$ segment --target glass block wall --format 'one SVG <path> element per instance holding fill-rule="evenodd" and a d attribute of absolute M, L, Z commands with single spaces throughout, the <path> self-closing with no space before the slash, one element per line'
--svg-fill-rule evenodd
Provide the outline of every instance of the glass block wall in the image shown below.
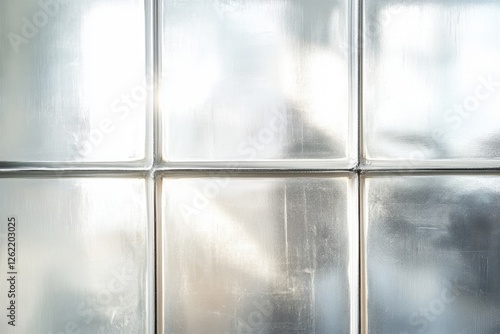
<path fill-rule="evenodd" d="M 15 2 L 0 0 L 0 281 L 1 333 L 57 334 L 88 333 L 241 334 L 390 334 L 500 334 L 500 93 L 499 1 L 421 1 L 275 0 L 24 0 Z"/>

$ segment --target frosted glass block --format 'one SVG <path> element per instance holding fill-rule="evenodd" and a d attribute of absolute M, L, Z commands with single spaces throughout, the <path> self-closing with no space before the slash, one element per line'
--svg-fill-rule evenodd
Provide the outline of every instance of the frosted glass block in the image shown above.
<path fill-rule="evenodd" d="M 164 178 L 161 197 L 163 297 L 163 333 L 260 333 L 264 334 L 307 333 L 357 333 L 358 286 L 357 243 L 358 235 L 353 180 L 347 177 L 279 177 L 222 177 Z"/>
<path fill-rule="evenodd" d="M 0 1 L 0 31 L 2 35 L 2 44 L 0 51 L 0 162 L 38 163 L 43 162 L 87 163 L 140 161 L 146 158 L 147 110 L 151 87 L 146 80 L 146 20 L 149 0 L 23 0 L 23 1 Z"/>
<path fill-rule="evenodd" d="M 163 0 L 161 14 L 161 84 L 160 93 L 162 121 L 163 159 L 170 163 L 197 162 L 222 164 L 226 161 L 241 161 L 242 165 L 275 162 L 283 160 L 325 160 L 334 165 L 346 167 L 355 163 L 350 160 L 356 156 L 352 139 L 355 135 L 350 116 L 350 79 L 351 53 L 357 52 L 351 46 L 349 35 L 352 23 L 350 6 L 347 0 L 317 1 L 304 0 L 290 1 L 239 1 Z"/>
<path fill-rule="evenodd" d="M 382 176 L 366 177 L 365 182 L 363 203 L 366 245 L 367 296 L 367 333 L 388 333 L 409 334 L 418 333 L 439 334 L 500 333 L 500 178 L 498 174 L 461 175 L 437 174 L 432 175 Z"/>
<path fill-rule="evenodd" d="M 364 155 L 369 164 L 404 167 L 421 166 L 457 167 L 464 166 L 500 165 L 500 68 L 500 36 L 497 32 L 500 27 L 500 1 L 383 1 L 367 1 L 364 16 L 364 76 L 363 103 Z"/>
<path fill-rule="evenodd" d="M 152 227 L 146 199 L 149 193 L 144 179 L 87 177 L 55 178 L 0 178 L 0 298 L 2 313 L 0 324 L 0 333 L 21 333 L 40 334 L 153 333 L 154 299 L 154 272 Z"/>

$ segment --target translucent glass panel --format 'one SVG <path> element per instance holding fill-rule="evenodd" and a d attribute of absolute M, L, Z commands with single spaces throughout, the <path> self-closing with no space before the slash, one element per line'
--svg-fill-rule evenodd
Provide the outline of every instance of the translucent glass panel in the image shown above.
<path fill-rule="evenodd" d="M 355 164 L 347 158 L 355 158 L 351 137 L 356 136 L 350 129 L 350 64 L 351 46 L 349 35 L 352 22 L 348 0 L 316 1 L 307 0 L 285 1 L 238 1 L 164 0 L 161 15 L 161 58 L 162 64 L 160 96 L 162 118 L 163 159 L 169 162 L 203 162 L 240 161 L 250 162 L 301 159 L 318 159 L 333 160 L 343 167 Z"/>
<path fill-rule="evenodd" d="M 154 300 L 153 279 L 153 254 L 151 214 L 146 198 L 150 195 L 145 180 L 128 178 L 25 178 L 0 178 L 0 298 L 2 309 L 1 333 L 23 333 L 44 334 L 76 333 L 85 334 L 108 333 L 153 333 Z"/>
<path fill-rule="evenodd" d="M 365 13 L 363 90 L 364 106 L 364 154 L 369 163 L 391 165 L 417 166 L 498 165 L 500 160 L 500 64 L 500 38 L 499 31 L 500 1 L 395 1 L 383 0 L 379 1 L 366 1 Z"/>
<path fill-rule="evenodd" d="M 366 246 L 368 333 L 426 333 L 432 334 L 483 333 L 492 334 L 500 332 L 500 175 L 454 175 L 438 174 L 436 175 L 384 176 L 366 177 L 363 202 Z"/>
<path fill-rule="evenodd" d="M 169 178 L 163 180 L 161 199 L 163 289 L 163 333 L 263 333 L 273 334 L 298 333 L 357 333 L 357 298 L 358 282 L 356 201 L 354 180 L 347 177 L 309 177 L 296 175 L 288 177 L 213 177 Z"/>
<path fill-rule="evenodd" d="M 146 0 L 80 0 L 76 1 L 58 0 L 24 0 L 20 1 L 0 1 L 0 30 L 2 37 L 0 52 L 0 161 L 17 162 L 115 162 L 143 160 L 146 156 L 146 112 L 150 87 L 146 85 Z"/>

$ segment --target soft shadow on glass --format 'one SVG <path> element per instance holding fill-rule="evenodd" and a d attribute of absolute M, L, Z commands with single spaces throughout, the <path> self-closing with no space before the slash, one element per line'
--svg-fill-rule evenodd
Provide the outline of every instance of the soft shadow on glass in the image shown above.
<path fill-rule="evenodd" d="M 500 274 L 500 182 L 497 175 L 436 175 L 430 176 L 367 177 L 365 181 L 364 205 L 366 209 L 367 241 L 368 307 L 368 333 L 395 333 L 462 334 L 475 333 L 496 334 L 500 329 L 500 282 L 498 278 Z"/>
<path fill-rule="evenodd" d="M 500 106 L 500 37 L 498 33 L 500 9 L 499 3 L 494 1 L 394 1 L 366 1 L 364 43 L 364 78 L 363 82 L 365 158 L 370 162 L 404 163 L 408 166 L 421 160 L 428 163 L 452 164 L 465 161 L 470 165 L 484 163 L 488 160 L 497 161 L 500 154 L 500 114 L 498 110 Z"/>
<path fill-rule="evenodd" d="M 291 159 L 326 159 L 345 160 L 347 156 L 349 125 L 349 63 L 350 50 L 348 28 L 350 21 L 347 1 L 221 1 L 211 2 L 164 0 L 162 18 L 162 69 L 161 102 L 163 118 L 163 158 L 168 161 L 245 161 Z"/>
<path fill-rule="evenodd" d="M 164 292 L 164 333 L 171 333 L 319 333 L 349 333 L 358 323 L 351 323 L 352 307 L 358 302 L 351 299 L 353 289 L 357 290 L 356 260 L 351 252 L 356 246 L 355 232 L 348 230 L 348 178 L 213 178 L 191 178 L 167 179 L 163 182 L 162 199 L 164 258 L 163 288 Z"/>

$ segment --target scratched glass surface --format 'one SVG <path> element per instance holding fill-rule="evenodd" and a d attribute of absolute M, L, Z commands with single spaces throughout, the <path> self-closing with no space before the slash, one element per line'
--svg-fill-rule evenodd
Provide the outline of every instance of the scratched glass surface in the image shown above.
<path fill-rule="evenodd" d="M 337 161 L 340 165 L 347 166 L 349 132 L 349 87 L 350 45 L 348 37 L 351 22 L 347 0 L 317 1 L 304 0 L 284 1 L 237 1 L 163 0 L 162 21 L 161 57 L 162 63 L 161 108 L 163 119 L 163 158 L 169 162 L 196 161 L 247 161 L 294 159 L 328 159 Z"/>
<path fill-rule="evenodd" d="M 500 332 L 500 175 L 441 175 L 369 177 L 365 179 L 364 199 L 367 240 L 368 310 L 368 333 L 426 334 L 467 334 L 474 333 L 495 334 Z"/>
<path fill-rule="evenodd" d="M 154 298 L 152 287 L 153 265 L 152 257 L 153 247 L 149 236 L 146 197 L 146 185 L 144 179 L 80 178 L 39 179 L 31 178 L 0 178 L 0 292 L 1 310 L 0 333 L 17 333 L 44 334 L 76 333 L 85 334 L 108 333 L 152 333 L 153 306 Z M 14 216 L 16 223 L 15 268 L 8 268 L 7 219 Z M 15 283 L 15 298 L 16 318 L 15 327 L 8 325 L 7 308 L 13 299 L 7 296 L 12 287 L 7 281 L 7 272 L 17 272 Z"/>
<path fill-rule="evenodd" d="M 226 178 L 200 177 L 196 178 L 170 178 L 163 181 L 162 197 L 164 320 L 164 333 L 189 333 L 194 334 L 217 333 L 256 333 L 267 334 L 310 333 L 357 333 L 357 223 L 351 199 L 352 181 L 346 177 L 248 177 Z"/>
<path fill-rule="evenodd" d="M 145 158 L 146 118 L 146 78 L 145 9 L 143 0 L 91 0 L 87 1 L 37 0 L 0 1 L 0 33 L 2 37 L 0 52 L 0 161 L 15 162 L 114 162 L 137 161 Z"/>
<path fill-rule="evenodd" d="M 444 0 L 422 1 L 403 1 L 383 0 L 379 1 L 366 1 L 364 44 L 364 154 L 369 163 L 408 167 L 415 165 L 467 166 L 497 164 L 500 160 L 500 81 L 500 20 L 500 1 L 452 1 Z"/>

